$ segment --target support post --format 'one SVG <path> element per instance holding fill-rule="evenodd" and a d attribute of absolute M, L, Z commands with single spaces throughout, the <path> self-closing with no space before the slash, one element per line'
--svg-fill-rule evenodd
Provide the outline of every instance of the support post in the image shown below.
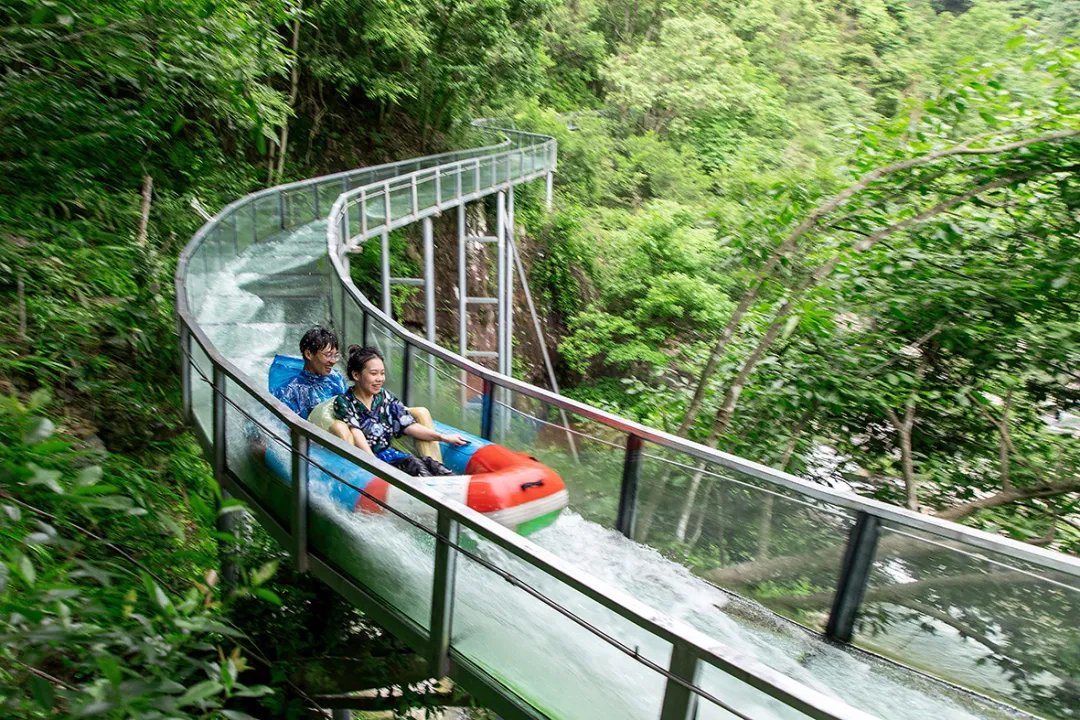
<path fill-rule="evenodd" d="M 280 191 L 277 194 L 278 201 L 279 221 L 280 229 L 284 230 L 287 229 L 286 220 L 286 205 L 284 192 Z"/>
<path fill-rule="evenodd" d="M 506 277 L 505 285 L 506 287 L 505 308 L 506 325 L 504 374 L 512 377 L 514 296 L 513 254 L 515 235 L 514 217 L 515 195 L 513 185 L 507 192 L 506 215 L 504 229 L 506 234 L 505 257 L 503 267 Z"/>
<path fill-rule="evenodd" d="M 467 254 L 466 225 L 466 205 L 462 203 L 458 206 L 457 219 L 457 240 L 458 280 L 457 284 L 458 294 L 458 340 L 459 354 L 464 357 L 468 348 L 467 327 Z"/>
<path fill-rule="evenodd" d="M 545 196 L 546 210 L 550 212 L 553 208 L 553 172 L 549 170 L 546 174 L 545 181 Z"/>
<path fill-rule="evenodd" d="M 189 329 L 183 321 L 180 321 L 180 342 L 181 350 L 180 355 L 181 367 L 182 401 L 183 420 L 188 424 L 192 424 L 192 380 L 193 364 L 191 348 L 191 335 Z"/>
<path fill-rule="evenodd" d="M 482 407 L 481 422 L 481 437 L 486 440 L 491 440 L 492 435 L 494 400 L 495 384 L 490 380 L 484 378 L 483 385 Z"/>
<path fill-rule="evenodd" d="M 404 348 L 402 358 L 403 362 L 402 377 L 402 384 L 400 396 L 401 402 L 408 408 L 411 403 L 411 387 L 412 365 L 412 345 L 406 340 L 404 344 Z"/>
<path fill-rule="evenodd" d="M 226 425 L 226 377 L 223 370 L 215 364 L 212 371 L 212 385 L 213 389 L 212 412 L 213 467 L 215 478 L 222 489 L 221 494 L 222 502 L 230 498 L 224 488 L 227 482 Z M 223 589 L 229 590 L 237 586 L 238 570 L 236 557 L 237 551 L 236 543 L 230 540 L 218 540 Z M 221 533 L 234 536 L 238 524 L 235 512 L 222 513 L 222 507 L 218 507 L 217 528 Z"/>
<path fill-rule="evenodd" d="M 855 619 L 865 592 L 876 551 L 881 522 L 880 518 L 860 510 L 856 517 L 856 521 L 850 533 L 830 614 L 826 628 L 826 637 L 844 643 L 851 641 Z"/>
<path fill-rule="evenodd" d="M 506 295 L 506 275 L 505 270 L 506 248 L 506 228 L 505 223 L 506 193 L 500 190 L 496 195 L 497 231 L 496 229 L 497 245 L 496 253 L 497 257 L 497 288 L 496 295 L 498 299 L 497 310 L 497 335 L 496 350 L 498 354 L 497 363 L 497 371 L 505 375 L 505 352 L 507 324 L 505 299 Z"/>
<path fill-rule="evenodd" d="M 424 291 L 425 303 L 425 338 L 434 345 L 436 337 L 436 314 L 434 248 L 433 229 L 433 220 L 429 217 L 425 217 L 422 222 L 423 236 Z M 428 368 L 428 397 L 433 399 L 435 395 L 435 367 L 429 363 Z"/>
<path fill-rule="evenodd" d="M 617 529 L 628 538 L 633 539 L 636 514 L 636 501 L 638 489 L 640 472 L 640 457 L 643 443 L 641 437 L 631 434 L 627 436 L 617 520 Z"/>
<path fill-rule="evenodd" d="M 661 711 L 660 720 L 692 720 L 696 717 L 698 696 L 683 684 L 669 678 L 667 682 Z M 674 644 L 669 671 L 673 675 L 691 685 L 697 685 L 701 664 L 689 648 L 681 644 Z"/>
<path fill-rule="evenodd" d="M 391 299 L 389 238 L 389 232 L 386 225 L 384 224 L 381 235 L 381 268 L 382 310 L 387 316 L 392 318 Z"/>
<path fill-rule="evenodd" d="M 308 464 L 306 460 L 309 453 L 309 439 L 294 428 L 291 432 L 292 487 L 293 497 L 292 534 L 294 542 L 294 554 L 299 572 L 305 573 L 309 570 L 308 553 Z"/>
<path fill-rule="evenodd" d="M 361 309 L 362 315 L 362 341 L 361 345 L 364 347 L 369 347 L 369 315 L 366 310 Z"/>
<path fill-rule="evenodd" d="M 437 521 L 437 538 L 430 627 L 431 631 L 431 644 L 429 660 L 429 671 L 434 678 L 442 678 L 449 675 L 449 651 L 451 639 L 456 577 L 457 554 L 455 548 L 459 540 L 460 525 L 447 515 L 440 512 Z"/>

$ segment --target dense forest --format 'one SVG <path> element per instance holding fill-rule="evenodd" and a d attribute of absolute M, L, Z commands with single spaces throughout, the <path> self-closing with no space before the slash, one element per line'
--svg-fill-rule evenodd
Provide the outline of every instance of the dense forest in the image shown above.
<path fill-rule="evenodd" d="M 1053 549 L 1080 553 L 1080 324 L 1080 49 L 1080 0 L 574 0 L 438 0 L 421 4 L 381 0 L 7 0 L 0 9 L 0 355 L 0 712 L 6 717 L 291 717 L 346 675 L 355 688 L 423 678 L 423 666 L 322 588 L 292 573 L 270 541 L 256 534 L 240 581 L 224 589 L 216 574 L 218 490 L 181 418 L 172 289 L 175 258 L 209 211 L 265 185 L 462 145 L 470 118 L 493 115 L 559 138 L 555 213 L 522 201 L 522 243 L 566 393 L 670 431 L 811 478 Z M 686 486 L 686 516 L 708 514 L 710 497 Z M 689 557 L 708 552 L 679 535 L 666 550 Z M 517 372 L 540 382 L 538 370 L 523 360 Z M 349 657 L 329 670 L 317 659 Z"/>

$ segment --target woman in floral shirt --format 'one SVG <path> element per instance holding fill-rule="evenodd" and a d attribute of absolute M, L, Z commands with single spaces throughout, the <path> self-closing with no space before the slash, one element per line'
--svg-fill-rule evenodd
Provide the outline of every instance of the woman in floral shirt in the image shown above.
<path fill-rule="evenodd" d="M 348 350 L 347 373 L 354 383 L 351 390 L 335 397 L 333 414 L 350 428 L 356 446 L 407 473 L 416 476 L 449 475 L 455 474 L 433 458 L 419 458 L 390 447 L 391 440 L 404 434 L 420 440 L 435 441 L 459 445 L 467 444 L 467 440 L 457 434 L 444 435 L 417 422 L 397 397 L 383 387 L 385 380 L 385 367 L 382 355 L 375 349 L 351 345 Z"/>

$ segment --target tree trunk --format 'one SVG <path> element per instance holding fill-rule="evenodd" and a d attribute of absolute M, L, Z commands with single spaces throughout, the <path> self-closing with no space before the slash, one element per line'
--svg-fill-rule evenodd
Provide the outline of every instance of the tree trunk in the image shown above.
<path fill-rule="evenodd" d="M 299 73 L 299 60 L 298 49 L 303 3 L 301 2 L 297 7 L 292 29 L 291 48 L 293 55 L 293 59 L 290 76 L 290 91 L 288 99 L 288 105 L 290 110 L 294 107 L 298 95 Z M 279 182 L 282 178 L 288 144 L 289 128 L 289 121 L 287 117 L 281 128 L 276 173 L 276 177 Z"/>
<path fill-rule="evenodd" d="M 726 393 L 724 402 L 718 411 L 707 443 L 714 446 L 715 442 L 727 429 L 746 381 L 779 335 L 787 318 L 807 291 L 815 287 L 831 273 L 844 257 L 840 252 L 821 265 L 795 289 L 777 312 L 771 325 L 743 365 L 736 379 Z M 1035 171 L 1004 176 L 947 199 L 916 215 L 870 234 L 851 247 L 854 253 L 865 252 L 887 237 L 921 223 L 979 195 L 1034 176 Z"/>
<path fill-rule="evenodd" d="M 719 360 L 750 306 L 757 297 L 766 280 L 771 277 L 781 259 L 791 253 L 796 247 L 800 238 L 814 228 L 822 218 L 843 205 L 856 194 L 882 178 L 951 156 L 964 155 L 998 154 L 1027 147 L 1033 144 L 1067 139 L 1080 133 L 1075 130 L 1067 130 L 996 146 L 972 149 L 968 146 L 983 136 L 978 136 L 970 138 L 952 147 L 876 169 L 863 175 L 859 180 L 817 207 L 786 237 L 758 272 L 755 284 L 744 295 L 713 348 L 705 367 L 698 380 L 693 397 L 677 433 L 683 436 L 696 420 L 708 384 Z"/>

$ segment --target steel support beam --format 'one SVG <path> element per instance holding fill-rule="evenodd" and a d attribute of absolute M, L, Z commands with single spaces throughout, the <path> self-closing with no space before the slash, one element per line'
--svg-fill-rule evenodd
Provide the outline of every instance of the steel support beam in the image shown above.
<path fill-rule="evenodd" d="M 454 548 L 459 542 L 460 525 L 447 515 L 440 513 L 437 522 L 437 538 L 430 627 L 431 631 L 431 645 L 429 661 L 430 672 L 433 678 L 446 677 L 450 671 L 449 647 L 451 642 L 457 563 L 457 554 Z"/>
<path fill-rule="evenodd" d="M 669 677 L 667 681 L 661 712 L 660 720 L 692 720 L 696 717 L 698 696 L 685 685 Z M 697 686 L 700 672 L 700 664 L 697 658 L 688 647 L 678 642 L 673 647 L 669 673 L 689 685 Z"/>
<path fill-rule="evenodd" d="M 422 222 L 423 238 L 424 291 L 425 317 L 425 336 L 428 341 L 434 344 L 436 339 L 436 317 L 434 245 L 433 223 L 431 217 L 425 217 Z M 428 384 L 428 398 L 434 399 L 435 395 L 435 369 L 433 364 L 428 364 L 427 380 Z"/>
<path fill-rule="evenodd" d="M 180 322 L 180 341 L 181 351 L 180 355 L 181 367 L 182 401 L 182 410 L 184 422 L 188 424 L 193 424 L 192 405 L 192 385 L 193 361 L 191 349 L 192 344 L 190 331 L 185 323 Z"/>
<path fill-rule="evenodd" d="M 494 403 L 495 384 L 490 380 L 484 378 L 483 385 L 482 407 L 481 422 L 481 437 L 486 440 L 490 440 L 492 436 Z"/>
<path fill-rule="evenodd" d="M 630 433 L 627 437 L 616 527 L 627 538 L 633 539 L 636 514 L 636 501 L 638 490 L 640 471 L 640 459 L 643 442 L 640 437 Z"/>
<path fill-rule="evenodd" d="M 298 571 L 305 573 L 309 571 L 308 543 L 308 506 L 309 494 L 308 469 L 309 439 L 294 428 L 291 432 L 291 468 L 293 503 L 292 525 L 291 530 L 294 545 L 293 549 Z"/>
<path fill-rule="evenodd" d="M 880 531 L 881 519 L 860 510 L 857 514 L 855 524 L 850 533 L 830 614 L 826 628 L 826 636 L 834 640 L 847 643 L 851 640 L 855 620 L 866 589 L 873 563 Z"/>

